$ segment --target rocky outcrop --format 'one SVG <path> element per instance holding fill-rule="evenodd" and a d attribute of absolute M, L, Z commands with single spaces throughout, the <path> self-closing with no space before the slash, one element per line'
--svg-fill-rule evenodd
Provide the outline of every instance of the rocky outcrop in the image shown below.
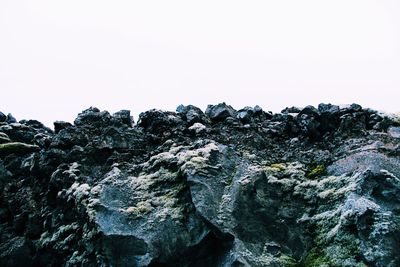
<path fill-rule="evenodd" d="M 60 121 L 54 122 L 54 131 L 33 120 L 17 122 L 12 115 L 0 114 L 0 266 L 256 266 L 400 266 L 400 139 L 400 119 L 354 104 L 347 107 L 324 104 L 302 108 L 287 108 L 277 114 L 263 111 L 259 106 L 236 110 L 224 103 L 215 106 L 209 105 L 205 113 L 195 106 L 179 106 L 176 112 L 153 110 L 141 113 L 136 125 L 127 109 L 113 114 L 92 107 L 79 114 L 73 124 Z"/>

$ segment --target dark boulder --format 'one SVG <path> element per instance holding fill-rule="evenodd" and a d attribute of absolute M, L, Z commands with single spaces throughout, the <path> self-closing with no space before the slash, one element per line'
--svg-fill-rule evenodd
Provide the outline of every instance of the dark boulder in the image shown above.
<path fill-rule="evenodd" d="M 12 141 L 22 142 L 27 143 L 33 143 L 33 141 L 35 134 L 39 132 L 35 129 L 26 125 L 18 123 L 11 123 L 4 125 L 0 126 L 0 132 L 3 132 L 7 134 Z"/>
<path fill-rule="evenodd" d="M 287 107 L 280 112 L 283 113 L 299 113 L 301 112 L 301 108 L 297 107 L 293 107 L 295 106 L 291 107 Z"/>
<path fill-rule="evenodd" d="M 255 113 L 253 108 L 251 107 L 245 107 L 245 108 L 238 110 L 237 113 L 236 118 L 245 123 L 248 122 L 250 122 L 252 117 Z"/>
<path fill-rule="evenodd" d="M 77 118 L 75 119 L 74 124 L 77 126 L 85 126 L 100 127 L 109 124 L 111 120 L 111 115 L 106 111 L 101 111 L 97 108 L 94 107 L 90 107 L 82 112 L 83 113 L 79 113 Z"/>
<path fill-rule="evenodd" d="M 17 121 L 13 116 L 11 113 L 8 113 L 6 120 L 7 123 L 16 123 Z"/>
<path fill-rule="evenodd" d="M 7 116 L 3 113 L 0 111 L 0 122 L 5 122 L 7 120 Z"/>
<path fill-rule="evenodd" d="M 186 121 L 190 124 L 198 123 L 202 123 L 204 124 L 208 122 L 208 118 L 207 117 L 200 108 L 190 105 L 185 106 L 183 105 L 179 105 L 176 110 L 177 113 Z"/>
<path fill-rule="evenodd" d="M 338 128 L 340 121 L 340 107 L 336 105 L 329 104 L 325 104 L 322 103 L 318 105 L 318 110 L 320 114 L 319 119 L 320 124 L 319 129 L 321 133 L 326 133 L 324 132 L 332 131 Z"/>
<path fill-rule="evenodd" d="M 54 124 L 54 130 L 56 134 L 60 132 L 60 131 L 69 127 L 72 127 L 72 124 L 68 122 L 62 121 L 55 121 Z"/>
<path fill-rule="evenodd" d="M 313 139 L 318 138 L 321 136 L 321 131 L 320 133 L 319 128 L 321 125 L 319 121 L 320 117 L 320 113 L 319 112 L 315 107 L 311 106 L 306 106 L 308 107 L 303 108 L 297 116 L 296 121 L 299 127 L 301 133 Z"/>
<path fill-rule="evenodd" d="M 128 110 L 121 110 L 113 114 L 113 118 L 122 123 L 123 124 L 128 125 L 126 126 L 132 127 L 132 126 L 134 122 L 133 118 L 130 114 L 130 111 Z"/>
<path fill-rule="evenodd" d="M 235 117 L 236 111 L 230 106 L 225 103 L 219 103 L 221 104 L 213 105 L 208 105 L 207 109 L 206 109 L 205 113 L 211 120 L 215 122 L 224 121 L 226 118 L 231 117 Z"/>
<path fill-rule="evenodd" d="M 159 133 L 168 135 L 175 131 L 181 131 L 185 128 L 182 118 L 175 113 L 158 110 L 154 109 L 149 111 L 139 114 L 138 126 L 142 127 L 147 131 L 151 133 Z"/>
<path fill-rule="evenodd" d="M 367 127 L 367 115 L 363 112 L 356 112 L 352 113 L 348 113 L 340 117 L 340 124 L 339 129 L 342 133 L 347 134 L 359 134 L 365 131 Z"/>

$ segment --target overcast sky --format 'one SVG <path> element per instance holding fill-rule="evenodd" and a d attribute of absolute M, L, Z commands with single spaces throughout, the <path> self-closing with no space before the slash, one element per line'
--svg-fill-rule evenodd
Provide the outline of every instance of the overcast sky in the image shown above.
<path fill-rule="evenodd" d="M 301 106 L 323 102 L 343 104 L 355 102 L 377 109 L 391 112 L 400 111 L 400 0 L 328 0 L 224 1 L 102 1 L 96 0 L 40 1 L 0 0 L 0 111 L 13 113 L 17 119 L 37 119 L 51 127 L 54 120 L 72 121 L 81 110 L 93 106 L 113 112 L 122 109 L 130 109 L 137 119 L 137 113 L 153 108 L 173 110 L 180 104 L 193 104 L 201 108 L 224 101 L 236 108 L 258 104 L 266 110 L 279 111 L 287 106 Z"/>

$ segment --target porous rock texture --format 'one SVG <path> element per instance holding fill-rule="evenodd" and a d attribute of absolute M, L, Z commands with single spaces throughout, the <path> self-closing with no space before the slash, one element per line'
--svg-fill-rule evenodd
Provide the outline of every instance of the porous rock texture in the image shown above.
<path fill-rule="evenodd" d="M 236 267 L 255 266 L 400 266 L 400 119 L 355 104 L 344 107 L 327 104 L 302 108 L 287 108 L 277 114 L 263 111 L 260 107 L 247 107 L 237 111 L 225 103 L 207 107 L 206 113 L 194 106 L 179 106 L 176 112 L 153 110 L 141 113 L 135 125 L 128 110 L 123 110 L 112 115 L 93 107 L 80 113 L 73 124 L 60 121 L 54 122 L 54 131 L 33 120 L 16 121 L 11 115 L 0 114 L 0 266 L 232 266 Z"/>

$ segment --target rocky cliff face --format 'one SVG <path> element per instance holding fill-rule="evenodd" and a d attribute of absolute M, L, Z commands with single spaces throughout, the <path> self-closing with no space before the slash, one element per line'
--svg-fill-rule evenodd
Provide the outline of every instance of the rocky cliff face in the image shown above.
<path fill-rule="evenodd" d="M 258 106 L 237 111 L 224 103 L 208 107 L 205 113 L 193 106 L 178 106 L 176 113 L 153 110 L 142 113 L 137 124 L 133 123 L 130 112 L 123 110 L 112 115 L 92 107 L 80 113 L 73 124 L 57 121 L 53 132 L 35 120 L 17 121 L 10 115 L 0 114 L 0 266 L 266 266 L 400 266 L 400 120 L 354 104 L 347 107 L 323 104 L 317 107 L 287 108 L 277 115 L 264 111 Z"/>

